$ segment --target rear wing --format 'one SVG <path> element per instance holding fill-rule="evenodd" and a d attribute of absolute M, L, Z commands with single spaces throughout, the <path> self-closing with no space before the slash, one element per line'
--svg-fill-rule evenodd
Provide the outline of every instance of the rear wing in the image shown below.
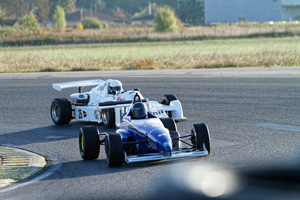
<path fill-rule="evenodd" d="M 72 82 L 58 83 L 52 84 L 52 86 L 55 90 L 60 91 L 63 89 L 72 88 L 76 88 L 88 86 L 94 86 L 98 85 L 103 84 L 106 82 L 102 80 L 88 80 L 86 81 L 78 81 Z"/>

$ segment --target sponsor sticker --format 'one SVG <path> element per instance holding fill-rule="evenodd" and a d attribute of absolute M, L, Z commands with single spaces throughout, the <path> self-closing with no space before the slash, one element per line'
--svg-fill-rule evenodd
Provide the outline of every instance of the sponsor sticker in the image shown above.
<path fill-rule="evenodd" d="M 164 112 L 163 110 L 158 110 L 156 111 L 150 111 L 151 114 L 155 116 L 165 113 Z"/>
<path fill-rule="evenodd" d="M 118 96 L 117 101 L 125 101 L 126 100 L 125 97 L 119 97 Z"/>
<path fill-rule="evenodd" d="M 99 111 L 98 113 L 97 110 L 95 111 L 94 112 L 95 119 L 100 119 L 101 121 L 102 117 L 102 114 L 100 110 Z"/>
<path fill-rule="evenodd" d="M 162 133 L 158 135 L 158 137 L 167 136 L 169 134 L 165 133 Z"/>
<path fill-rule="evenodd" d="M 167 146 L 171 146 L 170 142 L 165 142 L 162 144 L 166 147 Z"/>

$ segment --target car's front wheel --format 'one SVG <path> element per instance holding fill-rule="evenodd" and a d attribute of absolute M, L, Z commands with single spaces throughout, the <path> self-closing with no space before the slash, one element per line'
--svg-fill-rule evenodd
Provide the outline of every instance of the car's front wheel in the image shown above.
<path fill-rule="evenodd" d="M 191 131 L 192 133 L 191 141 L 194 145 L 197 150 L 203 150 L 203 144 L 204 144 L 206 149 L 210 154 L 210 135 L 209 130 L 206 124 L 204 123 L 200 124 L 194 124 Z"/>
<path fill-rule="evenodd" d="M 99 133 L 97 128 L 95 127 L 81 127 L 79 134 L 79 148 L 81 157 L 85 160 L 90 160 L 97 159 L 99 156 L 100 150 L 100 146 Z"/>
<path fill-rule="evenodd" d="M 72 117 L 72 108 L 70 102 L 66 99 L 57 98 L 52 101 L 50 112 L 52 121 L 57 125 L 63 125 L 67 124 L 71 121 Z"/>
<path fill-rule="evenodd" d="M 116 133 L 112 133 L 107 135 L 106 147 L 107 159 L 107 164 L 111 167 L 117 167 L 122 165 L 124 157 L 123 150 L 123 145 L 122 138 L 121 134 Z"/>
<path fill-rule="evenodd" d="M 177 132 L 177 127 L 175 121 L 173 119 L 169 118 L 162 118 L 160 119 L 166 129 L 167 128 L 169 131 L 170 137 L 172 138 L 173 148 L 179 148 L 181 145 L 181 143 L 179 139 L 178 138 L 180 135 L 178 131 Z"/>
<path fill-rule="evenodd" d="M 173 119 L 169 118 L 162 118 L 160 119 L 164 126 L 166 128 L 170 131 L 177 131 L 177 127 L 175 121 Z"/>

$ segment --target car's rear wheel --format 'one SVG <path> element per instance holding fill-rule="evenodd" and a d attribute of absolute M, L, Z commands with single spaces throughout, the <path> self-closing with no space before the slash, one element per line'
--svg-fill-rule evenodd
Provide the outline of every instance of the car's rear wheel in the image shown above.
<path fill-rule="evenodd" d="M 197 150 L 203 150 L 203 144 L 204 144 L 206 149 L 210 154 L 210 135 L 209 130 L 206 124 L 204 123 L 200 124 L 194 124 L 191 131 L 192 133 L 191 141 L 194 145 Z"/>
<path fill-rule="evenodd" d="M 122 165 L 124 159 L 123 150 L 123 145 L 122 138 L 121 134 L 116 133 L 112 133 L 107 135 L 106 147 L 107 159 L 107 164 L 111 167 L 117 167 Z"/>
<path fill-rule="evenodd" d="M 176 100 L 178 100 L 176 96 L 172 94 L 167 94 L 161 97 L 161 102 L 160 100 L 161 104 L 167 105 L 170 105 L 170 102 Z"/>
<path fill-rule="evenodd" d="M 105 127 L 106 126 L 108 128 L 114 127 L 115 125 L 115 112 L 114 108 L 109 108 L 111 109 L 104 109 L 100 112 L 102 112 L 102 121 Z"/>
<path fill-rule="evenodd" d="M 63 99 L 57 98 L 52 101 L 50 112 L 52 121 L 57 125 L 63 125 L 67 124 L 71 121 L 72 117 L 72 108 L 70 103 L 67 99 Z"/>
<path fill-rule="evenodd" d="M 171 101 L 178 100 L 176 96 L 171 94 L 167 94 L 163 96 L 162 95 L 160 103 L 164 105 L 170 105 Z M 172 118 L 172 111 L 166 111 L 167 115 L 171 118 Z"/>
<path fill-rule="evenodd" d="M 90 160 L 97 159 L 99 156 L 100 150 L 100 146 L 99 133 L 97 128 L 95 127 L 81 127 L 79 134 L 79 148 L 81 157 L 85 160 Z"/>

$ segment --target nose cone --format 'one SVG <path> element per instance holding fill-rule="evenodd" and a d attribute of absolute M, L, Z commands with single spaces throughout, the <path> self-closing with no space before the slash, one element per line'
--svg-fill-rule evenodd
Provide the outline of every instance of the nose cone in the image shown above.
<path fill-rule="evenodd" d="M 152 135 L 151 133 L 151 138 L 156 145 L 156 150 L 159 151 L 172 151 L 172 141 L 168 130 L 164 128 L 160 129 L 157 129 Z"/>
<path fill-rule="evenodd" d="M 135 131 L 136 135 L 138 136 L 139 140 L 143 140 L 146 136 L 147 137 L 147 141 L 148 142 L 139 144 L 138 146 L 141 153 L 149 153 L 164 152 L 168 152 L 172 151 L 172 140 L 168 129 L 164 128 L 164 127 L 160 120 L 156 118 L 149 118 L 146 123 L 142 121 L 136 120 L 136 123 L 140 123 L 141 124 L 136 124 Z"/>
<path fill-rule="evenodd" d="M 166 141 L 164 142 L 159 144 L 158 146 L 162 147 L 160 148 L 158 149 L 161 149 L 161 151 L 172 151 L 172 142 Z"/>

